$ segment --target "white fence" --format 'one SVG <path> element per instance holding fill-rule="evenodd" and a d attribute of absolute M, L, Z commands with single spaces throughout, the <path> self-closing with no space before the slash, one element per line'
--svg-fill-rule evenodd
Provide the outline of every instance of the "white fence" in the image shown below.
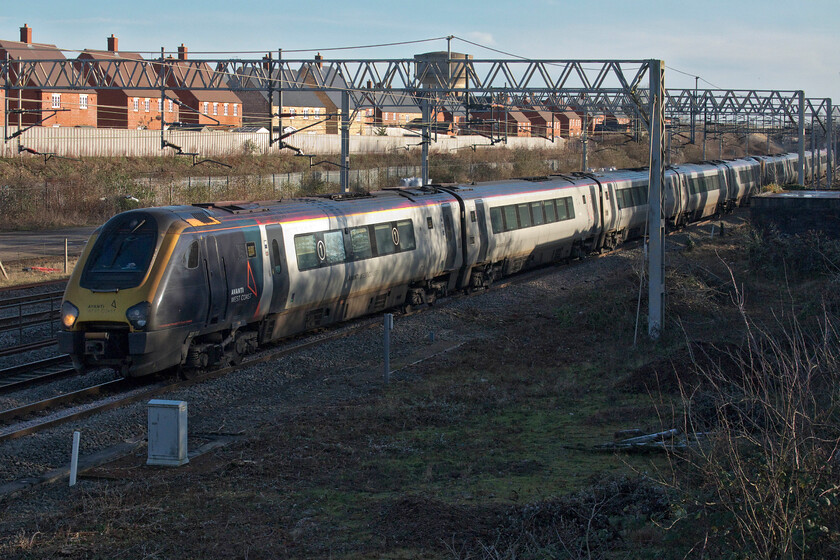
<path fill-rule="evenodd" d="M 33 127 L 15 139 L 4 143 L 1 156 L 12 157 L 22 153 L 53 154 L 66 157 L 136 157 L 174 155 L 175 149 L 161 149 L 161 131 L 145 130 L 120 130 L 114 129 Z M 248 133 L 213 131 L 190 131 L 174 129 L 163 132 L 166 142 L 182 147 L 182 151 L 208 157 L 248 153 L 266 153 L 277 150 L 276 146 L 269 148 L 269 135 L 265 133 Z M 420 138 L 415 136 L 350 136 L 350 153 L 383 153 L 401 149 L 420 150 Z M 290 136 L 286 141 L 307 155 L 340 154 L 340 135 L 302 134 Z M 479 136 L 463 136 L 453 137 L 438 135 L 429 148 L 433 152 L 443 152 L 489 145 L 489 139 Z M 566 140 L 558 138 L 552 142 L 542 138 L 509 137 L 506 147 L 531 149 L 546 148 L 563 148 Z M 16 131 L 18 127 L 9 126 L 9 136 Z"/>

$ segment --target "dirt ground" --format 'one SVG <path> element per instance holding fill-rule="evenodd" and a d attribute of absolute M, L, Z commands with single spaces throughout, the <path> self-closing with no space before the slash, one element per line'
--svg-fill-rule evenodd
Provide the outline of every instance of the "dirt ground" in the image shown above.
<path fill-rule="evenodd" d="M 668 465 L 662 454 L 597 453 L 592 446 L 611 441 L 617 430 L 636 429 L 649 433 L 673 426 L 670 407 L 688 374 L 686 340 L 714 347 L 738 343 L 743 335 L 730 302 L 730 269 L 736 278 L 750 278 L 746 227 L 732 228 L 726 237 L 708 237 L 704 231 L 671 239 L 678 248 L 668 260 L 668 329 L 657 344 L 646 340 L 644 322 L 634 347 L 639 273 L 620 266 L 614 273 L 557 291 L 556 297 L 513 308 L 461 317 L 463 321 L 492 322 L 496 333 L 490 344 L 470 344 L 414 365 L 387 386 L 368 387 L 366 392 L 331 390 L 328 400 L 296 407 L 229 444 L 193 459 L 185 468 L 164 469 L 145 466 L 145 449 L 85 473 L 80 488 L 68 490 L 63 483 L 37 489 L 0 501 L 0 556 L 7 558 L 425 558 L 429 559 L 582 557 L 627 558 L 682 558 L 695 543 L 668 529 L 675 499 L 657 482 Z M 761 294 L 765 303 L 775 289 L 764 286 Z"/>

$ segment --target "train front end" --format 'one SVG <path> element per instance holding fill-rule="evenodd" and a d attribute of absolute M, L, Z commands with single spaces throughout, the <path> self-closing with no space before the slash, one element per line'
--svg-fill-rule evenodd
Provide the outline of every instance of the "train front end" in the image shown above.
<path fill-rule="evenodd" d="M 161 209 L 128 211 L 115 216 L 93 234 L 67 285 L 61 309 L 62 330 L 57 334 L 59 350 L 70 355 L 77 370 L 82 373 L 95 368 L 110 367 L 127 376 L 141 376 L 176 365 L 181 362 L 181 347 L 168 339 L 169 332 L 153 329 L 154 304 L 161 278 L 185 224 L 174 214 Z"/>

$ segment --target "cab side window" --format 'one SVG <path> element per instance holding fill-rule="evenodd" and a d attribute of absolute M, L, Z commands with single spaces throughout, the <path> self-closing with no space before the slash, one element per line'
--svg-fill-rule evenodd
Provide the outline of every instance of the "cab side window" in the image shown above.
<path fill-rule="evenodd" d="M 273 238 L 271 246 L 271 262 L 273 271 L 276 275 L 282 272 L 280 251 L 278 241 Z"/>
<path fill-rule="evenodd" d="M 190 246 L 187 253 L 186 264 L 186 269 L 194 269 L 198 267 L 199 261 L 199 246 L 198 241 L 193 241 Z"/>

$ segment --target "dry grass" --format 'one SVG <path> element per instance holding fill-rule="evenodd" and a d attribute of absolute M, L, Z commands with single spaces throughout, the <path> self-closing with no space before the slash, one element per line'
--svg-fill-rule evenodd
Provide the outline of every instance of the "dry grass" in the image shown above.
<path fill-rule="evenodd" d="M 231 168 L 208 163 L 193 167 L 191 158 L 169 157 L 147 158 L 87 158 L 83 160 L 53 159 L 46 162 L 36 157 L 20 157 L 0 160 L 0 212 L 4 214 L 3 230 L 38 229 L 63 226 L 100 224 L 114 214 L 135 205 L 154 206 L 223 200 L 271 200 L 281 196 L 266 176 L 303 171 L 305 178 L 298 190 L 282 193 L 283 197 L 338 190 L 338 185 L 321 182 L 313 171 L 335 168 L 327 166 L 310 169 L 308 159 L 282 153 L 269 155 L 233 155 L 215 158 Z M 581 145 L 576 141 L 570 141 L 566 148 L 550 147 L 539 150 L 509 149 L 501 146 L 432 154 L 430 158 L 430 176 L 436 182 L 465 182 L 545 175 L 554 171 L 566 172 L 579 171 L 582 165 Z M 626 136 L 595 138 L 589 140 L 587 167 L 591 168 L 638 167 L 649 164 L 648 147 L 645 139 L 638 143 Z M 420 165 L 420 151 L 400 151 L 383 154 L 357 155 L 351 156 L 351 169 L 375 169 Z M 670 162 L 696 161 L 701 157 L 699 145 L 681 144 L 675 141 L 672 146 Z M 392 185 L 394 181 L 383 176 L 369 188 L 377 189 Z M 187 177 L 201 178 L 188 188 L 178 186 Z M 559 162 L 559 168 L 548 166 L 548 160 Z M 337 161 L 336 156 L 324 156 L 324 160 Z M 132 196 L 140 202 L 126 201 L 125 196 Z"/>
<path fill-rule="evenodd" d="M 44 282 L 46 281 L 67 279 L 71 273 L 77 261 L 77 258 L 69 258 L 67 272 L 64 271 L 64 260 L 55 258 L 40 258 L 23 261 L 17 261 L 9 263 L 3 263 L 8 279 L 0 273 L 0 288 L 7 288 L 21 285 Z M 32 270 L 33 267 L 50 270 Z"/>

